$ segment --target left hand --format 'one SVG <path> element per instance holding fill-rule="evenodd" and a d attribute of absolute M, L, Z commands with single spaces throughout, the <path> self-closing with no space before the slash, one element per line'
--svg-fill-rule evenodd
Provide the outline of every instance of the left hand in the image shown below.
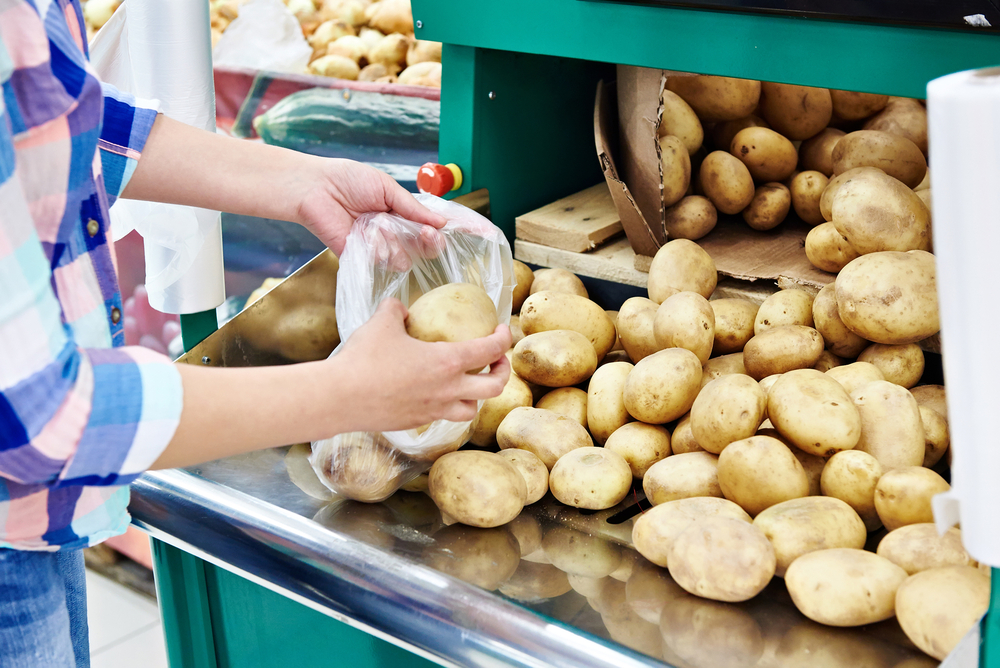
<path fill-rule="evenodd" d="M 385 173 L 364 164 L 344 159 L 327 159 L 316 174 L 316 180 L 304 194 L 298 206 L 298 220 L 339 256 L 343 250 L 354 219 L 367 212 L 393 212 L 409 220 L 430 226 L 428 241 L 434 243 L 439 235 L 435 230 L 444 226 L 446 222 L 444 218 L 419 204 L 411 194 Z"/>

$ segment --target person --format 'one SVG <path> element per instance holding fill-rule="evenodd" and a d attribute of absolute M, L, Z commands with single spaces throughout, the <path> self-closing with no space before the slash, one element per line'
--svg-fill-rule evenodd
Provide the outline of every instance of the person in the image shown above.
<path fill-rule="evenodd" d="M 129 483 L 146 469 L 184 466 L 257 449 L 326 438 L 341 432 L 402 430 L 439 419 L 472 420 L 477 401 L 500 394 L 508 376 L 509 329 L 502 325 L 490 336 L 462 343 L 424 343 L 405 335 L 403 304 L 390 299 L 345 343 L 341 354 L 323 361 L 276 367 L 222 369 L 173 364 L 152 350 L 124 346 L 122 307 L 108 227 L 108 206 L 120 197 L 189 205 L 301 223 L 338 253 L 355 218 L 367 211 L 391 211 L 425 225 L 430 241 L 445 221 L 425 208 L 385 174 L 355 162 L 321 158 L 199 131 L 158 114 L 155 107 L 101 84 L 88 63 L 80 0 L 4 0 L 0 5 L 0 367 L 0 664 L 7 668 L 89 666 L 82 549 L 126 530 Z M 487 366 L 490 372 L 475 376 L 464 371 Z"/>

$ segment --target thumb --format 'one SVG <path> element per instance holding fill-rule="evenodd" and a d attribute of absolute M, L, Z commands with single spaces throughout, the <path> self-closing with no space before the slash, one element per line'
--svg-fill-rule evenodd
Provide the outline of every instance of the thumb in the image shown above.
<path fill-rule="evenodd" d="M 406 308 L 399 299 L 393 298 L 385 298 L 378 306 L 371 319 L 390 326 L 402 328 L 408 313 Z"/>

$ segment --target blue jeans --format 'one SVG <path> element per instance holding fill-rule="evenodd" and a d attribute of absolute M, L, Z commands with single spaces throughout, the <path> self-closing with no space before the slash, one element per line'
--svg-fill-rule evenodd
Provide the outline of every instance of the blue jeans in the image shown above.
<path fill-rule="evenodd" d="M 4 668 L 90 668 L 84 558 L 81 550 L 50 552 L 20 551 L 0 548 L 0 665 Z"/>

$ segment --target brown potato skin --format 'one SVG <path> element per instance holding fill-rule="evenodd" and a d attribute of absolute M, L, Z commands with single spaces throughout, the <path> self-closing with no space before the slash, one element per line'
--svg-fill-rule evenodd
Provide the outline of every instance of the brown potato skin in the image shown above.
<path fill-rule="evenodd" d="M 703 126 L 692 108 L 679 95 L 669 90 L 664 90 L 662 96 L 663 110 L 658 131 L 658 136 L 664 136 L 671 135 L 676 137 L 682 142 L 689 154 L 695 153 L 702 145 L 704 138 Z"/>
<path fill-rule="evenodd" d="M 472 450 L 448 453 L 436 460 L 430 471 L 429 482 L 429 494 L 444 514 L 463 524 L 483 528 L 490 528 L 506 524 L 520 513 L 527 496 L 526 483 L 520 472 L 507 460 L 493 453 Z"/>
<path fill-rule="evenodd" d="M 665 88 L 675 93 L 685 100 L 697 114 L 700 119 L 707 122 L 733 120 L 745 117 L 751 113 L 757 105 L 760 95 L 761 85 L 759 81 L 704 75 L 694 76 L 668 76 Z"/>
<path fill-rule="evenodd" d="M 718 478 L 718 457 L 708 452 L 701 451 L 673 455 L 658 462 L 649 468 L 643 478 L 643 490 L 650 503 L 654 505 L 685 498 L 698 497 L 723 497 Z"/>
<path fill-rule="evenodd" d="M 744 348 L 743 359 L 748 375 L 759 381 L 765 377 L 777 373 L 784 373 L 793 369 L 810 368 L 815 365 L 824 348 L 822 336 L 814 328 L 797 325 L 791 325 L 770 329 L 752 338 Z"/>
<path fill-rule="evenodd" d="M 923 351 L 916 343 L 897 345 L 871 344 L 858 356 L 857 361 L 871 363 L 881 371 L 885 379 L 909 389 L 916 385 L 923 374 L 925 366 L 925 360 Z"/>
<path fill-rule="evenodd" d="M 752 114 L 742 118 L 718 123 L 712 129 L 712 138 L 714 148 L 726 151 L 730 148 L 733 139 L 737 133 L 746 128 L 753 127 L 757 127 L 770 128 L 766 121 L 758 116 Z"/>
<path fill-rule="evenodd" d="M 803 171 L 817 171 L 829 178 L 833 176 L 834 168 L 832 155 L 834 148 L 841 138 L 847 134 L 843 131 L 835 128 L 825 128 L 813 137 L 803 142 L 799 148 L 799 169 Z"/>
<path fill-rule="evenodd" d="M 588 427 L 599 445 L 604 445 L 609 436 L 632 419 L 624 405 L 623 392 L 626 379 L 633 368 L 632 364 L 625 362 L 615 362 L 598 368 L 589 381 L 587 395 L 587 417 Z"/>
<path fill-rule="evenodd" d="M 877 484 L 874 498 L 876 510 L 884 526 L 891 531 L 910 524 L 929 523 L 934 522 L 931 499 L 934 495 L 948 491 L 951 487 L 941 476 L 922 466 L 899 467 L 884 473 Z"/>
<path fill-rule="evenodd" d="M 838 142 L 833 151 L 834 173 L 839 174 L 851 169 L 864 166 L 874 166 L 902 182 L 911 189 L 918 185 L 926 175 L 927 167 L 926 159 L 918 146 L 910 140 L 900 136 L 875 130 L 860 130 L 848 134 Z"/>
<path fill-rule="evenodd" d="M 520 378 L 515 373 L 511 373 L 502 393 L 498 396 L 486 400 L 481 407 L 473 426 L 469 441 L 475 445 L 485 447 L 491 445 L 496 442 L 496 433 L 500 424 L 510 411 L 518 407 L 530 407 L 532 403 L 532 393 L 530 387 Z"/>
<path fill-rule="evenodd" d="M 841 186 L 855 177 L 859 175 L 877 171 L 882 171 L 875 167 L 859 167 L 834 176 L 829 181 L 820 198 L 820 209 L 825 221 L 833 221 L 832 207 L 834 199 Z"/>
<path fill-rule="evenodd" d="M 823 338 L 827 349 L 836 355 L 846 358 L 856 358 L 864 348 L 868 346 L 869 342 L 851 331 L 841 320 L 837 303 L 834 283 L 829 283 L 821 289 L 814 299 L 812 307 L 813 313 L 813 325 Z"/>
<path fill-rule="evenodd" d="M 783 576 L 791 563 L 797 558 L 814 551 L 831 548 L 847 548 L 862 549 L 867 537 L 865 525 L 850 506 L 839 499 L 822 496 L 808 497 L 803 495 L 771 506 L 756 516 L 753 524 L 761 529 L 774 546 L 777 559 L 776 575 Z"/>
<path fill-rule="evenodd" d="M 809 482 L 803 466 L 786 445 L 777 439 L 767 436 L 753 436 L 728 444 L 720 453 L 718 471 L 720 487 L 724 497 L 736 503 L 753 517 L 779 503 L 807 496 L 809 492 Z"/>
<path fill-rule="evenodd" d="M 598 359 L 602 359 L 613 348 L 616 341 L 616 331 L 614 325 L 602 308 L 592 301 L 577 295 L 559 292 L 541 291 L 530 295 L 523 303 L 518 323 L 526 337 L 539 332 L 558 330 L 573 330 L 587 337 L 595 349 Z"/>
<path fill-rule="evenodd" d="M 714 229 L 717 223 L 718 216 L 716 208 L 706 196 L 691 195 L 685 197 L 665 211 L 665 224 L 669 238 L 695 240 L 702 238 Z"/>
<path fill-rule="evenodd" d="M 705 158 L 701 165 L 699 173 L 699 181 L 705 194 L 720 212 L 732 215 L 740 212 L 750 204 L 754 195 L 753 179 L 748 169 L 741 161 L 725 151 L 714 151 Z"/>
<path fill-rule="evenodd" d="M 792 200 L 790 190 L 782 183 L 773 182 L 764 184 L 756 188 L 753 198 L 748 206 L 743 210 L 742 215 L 744 219 L 751 228 L 763 231 L 775 228 L 785 220 L 791 207 Z"/>
<path fill-rule="evenodd" d="M 712 300 L 709 302 L 715 314 L 715 337 L 713 349 L 713 355 L 722 355 L 741 352 L 746 344 L 754 335 L 754 324 L 759 306 L 748 300 L 736 298 Z"/>
<path fill-rule="evenodd" d="M 759 109 L 760 114 L 768 121 L 772 128 L 791 140 L 805 140 L 814 136 L 829 125 L 833 112 L 832 98 L 828 89 L 767 82 L 762 82 Z"/>
<path fill-rule="evenodd" d="M 574 420 L 545 410 L 528 407 L 519 407 L 511 411 L 500 424 L 497 433 L 497 441 L 501 449 L 515 448 L 526 450 L 534 454 L 550 469 L 560 457 L 573 449 L 593 446 L 593 442 L 587 430 Z"/>
<path fill-rule="evenodd" d="M 593 346 L 583 334 L 570 330 L 553 330 L 540 332 L 527 336 L 515 345 L 511 361 L 513 370 L 520 377 L 528 382 L 549 387 L 565 387 L 578 384 L 593 375 L 597 367 L 598 358 Z"/>
<path fill-rule="evenodd" d="M 637 363 L 626 379 L 623 391 L 624 404 L 629 413 L 637 420 L 651 424 L 663 424 L 674 421 L 689 411 L 699 391 L 702 377 L 702 365 L 695 354 L 683 348 L 674 348 L 657 352 Z"/>
<path fill-rule="evenodd" d="M 513 313 L 518 313 L 525 299 L 529 296 L 532 283 L 534 279 L 534 272 L 525 264 L 514 259 L 514 275 L 516 282 L 512 296 L 512 309 Z"/>
<path fill-rule="evenodd" d="M 751 437 L 757 430 L 763 419 L 767 398 L 760 385 L 751 378 L 740 374 L 729 374 L 713 380 L 704 387 L 696 398 L 690 412 L 692 435 L 703 449 L 714 454 L 721 454 L 731 443 Z"/>
<path fill-rule="evenodd" d="M 533 272 L 533 278 L 529 290 L 529 294 L 534 294 L 541 291 L 551 291 L 564 292 L 578 295 L 582 297 L 589 298 L 588 292 L 579 277 L 565 269 L 557 268 L 541 268 Z"/>
<path fill-rule="evenodd" d="M 661 567 L 667 568 L 667 555 L 675 538 L 689 526 L 705 518 L 719 516 L 735 519 L 750 523 L 752 519 L 744 510 L 734 503 L 725 499 L 714 497 L 689 497 L 656 505 L 636 518 L 632 532 L 633 544 L 638 552 L 649 561 Z"/>
<path fill-rule="evenodd" d="M 632 297 L 625 301 L 620 308 L 616 324 L 620 342 L 622 346 L 633 363 L 637 362 L 659 350 L 655 340 L 654 329 L 654 321 L 658 306 L 657 302 L 641 297 Z"/>
<path fill-rule="evenodd" d="M 823 222 L 810 230 L 806 237 L 805 244 L 805 251 L 807 258 L 816 268 L 835 274 L 853 260 L 860 256 L 844 235 L 839 232 L 833 222 Z"/>
<path fill-rule="evenodd" d="M 929 250 L 931 245 L 930 213 L 918 195 L 898 180 L 886 174 L 874 172 L 858 176 L 843 184 L 834 196 L 831 209 L 832 221 L 837 229 L 859 254 L 887 251 Z"/>
<path fill-rule="evenodd" d="M 793 177 L 790 189 L 792 204 L 795 212 L 804 222 L 815 226 L 824 222 L 820 206 L 820 201 L 823 191 L 830 181 L 821 171 L 802 171 Z"/>
<path fill-rule="evenodd" d="M 875 508 L 874 497 L 877 484 L 883 473 L 881 465 L 872 455 L 858 450 L 846 450 L 836 454 L 828 460 L 822 472 L 820 482 L 822 494 L 828 497 L 839 499 L 852 507 L 863 521 L 868 532 L 879 528 L 882 524 Z"/>
<path fill-rule="evenodd" d="M 864 126 L 863 130 L 876 130 L 903 137 L 911 141 L 927 156 L 928 149 L 927 111 L 918 101 L 905 98 L 892 98 L 885 109 L 867 121 Z"/>
<path fill-rule="evenodd" d="M 689 153 L 683 142 L 677 137 L 667 135 L 658 138 L 662 176 L 662 195 L 664 207 L 669 207 L 681 200 L 689 189 L 691 178 L 691 162 Z"/>
<path fill-rule="evenodd" d="M 673 295 L 665 300 L 658 309 L 654 321 L 654 336 L 658 346 L 663 349 L 675 347 L 684 348 L 694 353 L 702 364 L 708 361 L 713 348 L 715 333 L 715 315 L 709 301 L 697 293 L 686 291 Z"/>
<path fill-rule="evenodd" d="M 659 304 L 677 292 L 686 291 L 695 292 L 708 299 L 717 285 L 718 276 L 714 262 L 705 250 L 694 242 L 684 239 L 677 239 L 668 242 L 658 250 L 651 263 L 648 280 L 648 291 L 650 300 Z"/>
<path fill-rule="evenodd" d="M 888 95 L 874 94 L 830 89 L 834 115 L 844 120 L 861 120 L 869 117 L 885 108 L 889 100 Z"/>
<path fill-rule="evenodd" d="M 794 171 L 798 162 L 798 156 L 795 146 L 788 139 L 771 129 L 760 127 L 748 127 L 738 132 L 731 141 L 729 152 L 746 165 L 755 181 L 760 182 L 782 181 L 790 176 Z"/>

